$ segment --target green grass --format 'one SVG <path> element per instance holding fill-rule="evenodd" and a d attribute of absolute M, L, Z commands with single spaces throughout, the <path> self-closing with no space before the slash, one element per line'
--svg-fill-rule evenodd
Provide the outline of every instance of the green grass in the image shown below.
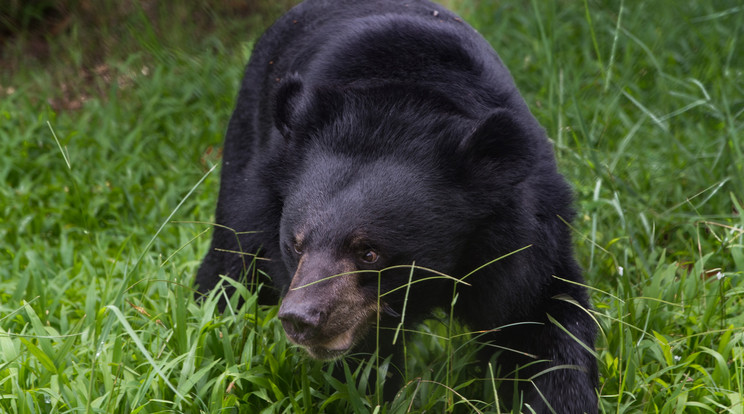
<path fill-rule="evenodd" d="M 477 338 L 448 323 L 446 310 L 406 340 L 408 385 L 396 401 L 378 406 L 378 395 L 364 395 L 372 365 L 364 365 L 345 382 L 332 378 L 329 366 L 309 359 L 286 341 L 274 307 L 256 307 L 254 295 L 237 286 L 246 306 L 217 313 L 214 296 L 199 306 L 192 301 L 192 278 L 207 247 L 218 185 L 219 149 L 252 38 L 235 39 L 235 31 L 212 29 L 196 43 L 193 36 L 147 37 L 118 37 L 128 54 L 110 55 L 103 75 L 87 68 L 74 30 L 54 43 L 59 56 L 41 65 L 27 60 L 20 49 L 6 59 L 16 71 L 0 76 L 0 247 L 0 412 L 22 413 L 49 412 L 377 412 L 498 412 L 492 373 L 473 368 Z M 586 275 L 601 332 L 598 341 L 601 413 L 743 413 L 744 407 L 744 52 L 744 9 L 735 1 L 548 1 L 458 2 L 459 11 L 492 43 L 510 69 L 528 103 L 555 143 L 560 168 L 574 186 L 579 217 L 574 224 L 577 255 Z M 240 24 L 238 17 L 221 22 L 232 29 Z M 87 69 L 85 78 L 70 75 Z"/>

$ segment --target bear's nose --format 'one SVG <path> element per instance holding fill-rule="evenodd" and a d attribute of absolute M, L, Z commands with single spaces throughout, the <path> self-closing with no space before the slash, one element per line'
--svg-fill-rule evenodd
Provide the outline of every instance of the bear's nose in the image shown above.
<path fill-rule="evenodd" d="M 321 330 L 323 319 L 323 315 L 320 311 L 309 309 L 303 307 L 281 306 L 277 316 L 281 321 L 286 334 L 292 342 L 302 345 L 308 345 L 317 337 Z"/>

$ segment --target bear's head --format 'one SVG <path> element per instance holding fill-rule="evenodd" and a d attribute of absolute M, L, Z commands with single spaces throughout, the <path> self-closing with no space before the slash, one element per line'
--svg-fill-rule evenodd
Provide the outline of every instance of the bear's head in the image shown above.
<path fill-rule="evenodd" d="M 306 348 L 317 359 L 333 359 L 353 348 L 379 320 L 384 327 L 404 313 L 423 314 L 436 304 L 451 303 L 457 279 L 481 263 L 473 263 L 467 250 L 478 250 L 476 235 L 493 218 L 495 210 L 514 211 L 500 206 L 514 202 L 516 184 L 529 173 L 529 168 L 510 168 L 510 159 L 530 157 L 529 146 L 505 110 L 480 121 L 467 116 L 444 97 L 408 86 L 307 88 L 297 78 L 287 81 L 276 95 L 276 126 L 285 139 L 284 174 L 277 182 L 281 196 L 280 250 L 290 279 L 278 315 L 290 340 Z M 495 168 L 504 171 L 498 180 L 490 176 Z M 403 308 L 406 295 L 415 295 L 416 299 Z M 503 216 L 500 222 L 519 221 L 519 217 Z M 473 191 L 473 186 L 483 186 L 482 191 Z"/>

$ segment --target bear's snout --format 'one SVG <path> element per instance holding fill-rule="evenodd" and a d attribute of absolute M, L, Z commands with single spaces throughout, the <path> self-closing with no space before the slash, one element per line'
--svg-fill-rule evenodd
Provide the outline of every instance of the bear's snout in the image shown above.
<path fill-rule="evenodd" d="M 305 348 L 312 357 L 318 359 L 334 359 L 349 351 L 366 332 L 376 311 L 377 302 L 375 297 L 364 294 L 359 284 L 359 278 L 352 260 L 336 260 L 333 255 L 320 252 L 305 252 L 300 260 L 288 291 L 283 299 L 278 315 L 287 336 L 292 342 Z"/>

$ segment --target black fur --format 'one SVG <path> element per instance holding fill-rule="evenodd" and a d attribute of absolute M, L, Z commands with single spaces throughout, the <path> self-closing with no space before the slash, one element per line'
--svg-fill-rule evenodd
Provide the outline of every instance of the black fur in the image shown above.
<path fill-rule="evenodd" d="M 541 394 L 557 413 L 597 412 L 597 368 L 591 350 L 597 328 L 585 309 L 590 308 L 585 288 L 555 278 L 584 282 L 573 258 L 570 233 L 565 223 L 573 218 L 569 188 L 557 171 L 550 142 L 519 94 L 510 75 L 494 51 L 478 33 L 446 9 L 423 0 L 309 0 L 288 12 L 266 32 L 254 48 L 227 133 L 213 242 L 195 280 L 201 293 L 213 289 L 222 274 L 238 279 L 256 274 L 250 257 L 231 252 L 259 253 L 257 268 L 273 279 L 260 300 L 273 301 L 286 295 L 280 315 L 289 336 L 319 358 L 334 357 L 350 344 L 356 349 L 370 348 L 364 340 L 370 312 L 354 309 L 376 303 L 377 276 L 363 273 L 302 288 L 306 283 L 339 273 L 414 263 L 459 278 L 498 257 L 528 247 L 473 274 L 457 287 L 456 316 L 472 330 L 496 330 L 487 338 L 501 350 L 497 357 L 501 374 L 534 379 L 518 389 L 535 412 L 550 412 Z M 454 284 L 445 278 L 412 284 L 406 315 L 407 322 L 421 321 L 435 307 L 449 307 Z M 402 292 L 386 296 L 383 323 L 394 327 L 402 310 Z M 383 293 L 408 282 L 409 268 L 384 271 L 381 278 Z M 503 385 L 504 397 L 511 402 L 511 389 Z M 364 262 L 372 251 L 376 262 Z M 353 333 L 350 343 L 340 334 Z M 413 278 L 431 276 L 422 271 Z M 566 328 L 583 346 L 564 332 Z"/>

